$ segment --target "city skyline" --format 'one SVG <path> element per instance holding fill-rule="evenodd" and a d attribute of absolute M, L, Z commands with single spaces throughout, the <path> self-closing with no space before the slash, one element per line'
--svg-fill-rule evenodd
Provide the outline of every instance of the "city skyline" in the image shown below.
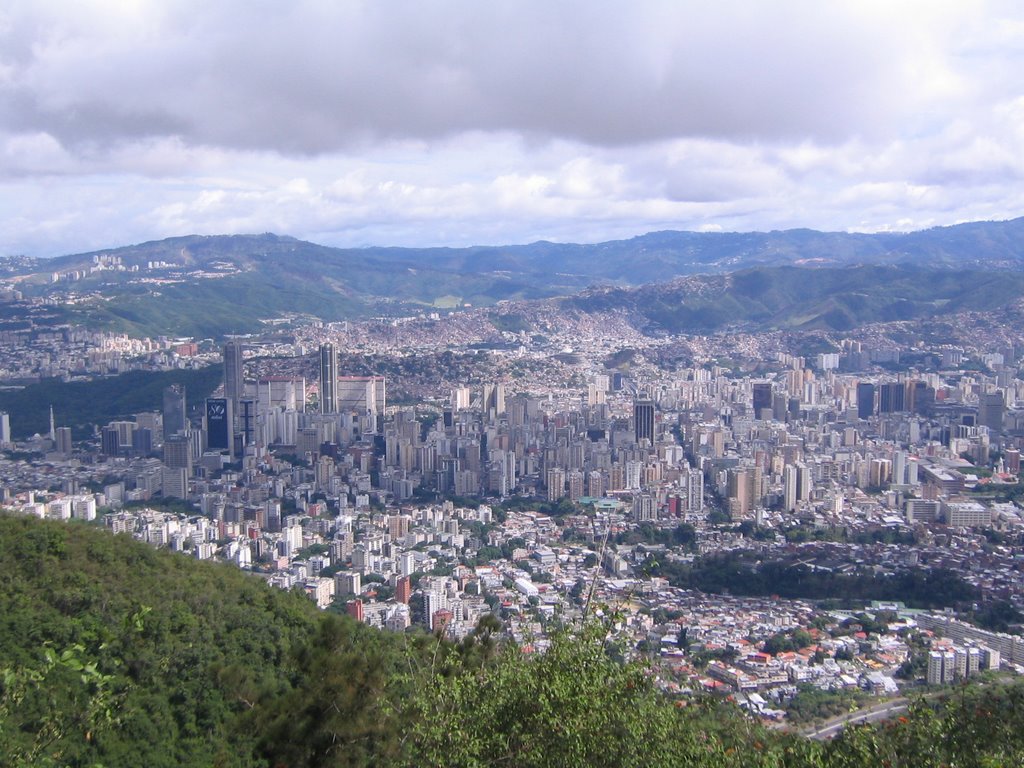
<path fill-rule="evenodd" d="M 51 256 L 176 235 L 275 231 L 331 245 L 468 245 L 552 241 L 595 242 L 656 230 L 757 231 L 803 227 L 834 231 L 902 231 L 965 221 L 1014 218 L 1024 211 L 1020 73 L 1024 16 L 1010 3 L 803 4 L 704 8 L 689 4 L 459 6 L 453 3 L 269 7 L 257 14 L 233 3 L 118 6 L 96 2 L 69 8 L 57 3 L 16 4 L 0 14 L 0 104 L 0 255 Z"/>
<path fill-rule="evenodd" d="M 698 3 L 694 0 L 523 2 L 304 0 L 294 3 L 14 0 L 0 7 L 0 559 L 0 752 L 6 764 L 449 765 L 727 766 L 1024 763 L 1024 88 L 1024 10 L 1005 0 Z"/>

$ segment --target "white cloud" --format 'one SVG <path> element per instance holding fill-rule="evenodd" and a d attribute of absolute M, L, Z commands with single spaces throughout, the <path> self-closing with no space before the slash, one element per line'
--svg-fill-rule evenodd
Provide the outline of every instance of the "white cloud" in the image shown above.
<path fill-rule="evenodd" d="M 489 2 L 201 3 L 12 1 L 0 13 L 0 252 L 59 253 L 191 232 L 278 231 L 338 244 L 458 244 L 556 239 L 592 241 L 655 229 L 894 228 L 1021 214 L 1024 167 L 1024 13 L 1010 2 L 744 2 Z"/>

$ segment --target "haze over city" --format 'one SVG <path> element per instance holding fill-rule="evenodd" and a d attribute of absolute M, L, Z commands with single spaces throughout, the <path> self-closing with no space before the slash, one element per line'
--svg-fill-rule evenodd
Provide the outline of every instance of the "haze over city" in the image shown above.
<path fill-rule="evenodd" d="M 1012 218 L 1024 210 L 1024 98 L 1021 91 L 1024 14 L 1010 2 L 673 3 L 298 3 L 290 4 L 206 3 L 11 2 L 0 14 L 0 255 L 52 256 L 180 235 L 274 231 L 330 245 L 455 245 L 555 241 L 593 242 L 662 229 L 742 231 L 804 227 L 842 231 L 911 230 L 972 220 Z"/>

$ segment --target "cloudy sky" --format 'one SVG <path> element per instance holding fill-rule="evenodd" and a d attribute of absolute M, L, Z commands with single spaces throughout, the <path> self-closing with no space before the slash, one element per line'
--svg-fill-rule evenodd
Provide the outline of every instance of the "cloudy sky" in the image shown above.
<path fill-rule="evenodd" d="M 857 231 L 902 230 L 1024 215 L 1024 6 L 1016 1 L 810 0 L 684 0 L 609 2 L 602 0 L 350 0 L 109 0 L 5 0 L 0 6 L 0 254 L 57 255 L 192 233 L 278 232 L 333 245 L 457 245 L 548 240 L 594 242 L 660 229 L 761 230 L 800 227 Z"/>

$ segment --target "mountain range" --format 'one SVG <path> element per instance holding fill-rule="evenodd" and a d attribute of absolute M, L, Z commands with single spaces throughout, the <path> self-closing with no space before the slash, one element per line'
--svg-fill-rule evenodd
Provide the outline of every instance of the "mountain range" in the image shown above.
<path fill-rule="evenodd" d="M 71 298 L 56 318 L 136 333 L 205 336 L 256 331 L 269 319 L 302 315 L 331 320 L 495 304 L 502 301 L 573 297 L 567 306 L 589 312 L 616 302 L 648 307 L 651 322 L 669 329 L 707 331 L 731 321 L 800 327 L 806 325 L 839 328 L 878 318 L 907 319 L 948 307 L 976 306 L 984 301 L 979 280 L 996 290 L 992 302 L 1020 297 L 1024 272 L 1024 218 L 998 222 L 978 222 L 907 233 L 851 234 L 797 230 L 751 233 L 654 232 L 629 239 L 593 244 L 536 243 L 521 245 L 456 248 L 334 248 L 276 235 L 187 236 L 49 259 L 18 257 L 0 259 L 0 284 L 19 290 L 26 298 Z M 806 307 L 809 298 L 814 302 L 806 318 L 783 310 L 794 301 Z M 738 273 L 732 281 L 714 276 Z M 703 299 L 689 303 L 692 290 Z M 707 275 L 694 283 L 684 278 Z"/>

